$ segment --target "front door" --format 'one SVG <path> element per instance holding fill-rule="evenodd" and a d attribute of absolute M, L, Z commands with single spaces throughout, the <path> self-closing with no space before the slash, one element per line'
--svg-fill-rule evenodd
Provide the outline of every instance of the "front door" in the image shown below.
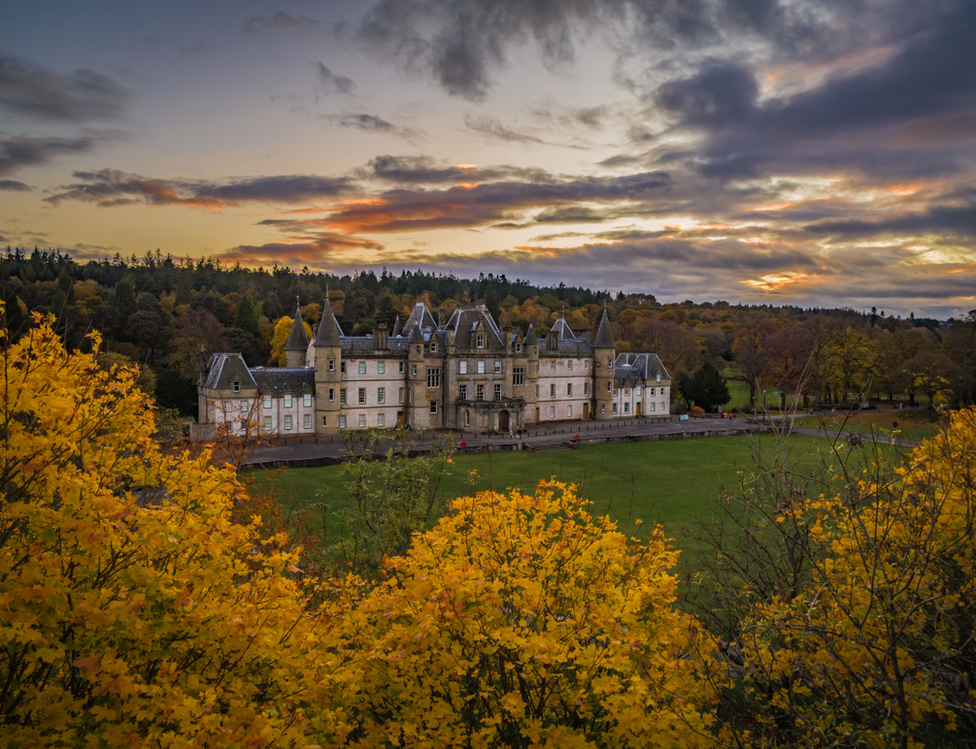
<path fill-rule="evenodd" d="M 505 432 L 509 431 L 510 427 L 510 419 L 508 411 L 502 411 L 499 413 L 498 424 L 498 432 Z"/>
<path fill-rule="evenodd" d="M 536 424 L 540 423 L 540 409 L 537 407 L 535 410 L 535 422 Z"/>
<path fill-rule="evenodd" d="M 639 417 L 642 415 L 642 404 L 638 402 L 636 405 L 636 416 Z"/>
<path fill-rule="evenodd" d="M 590 410 L 589 403 L 584 403 L 583 407 L 582 416 L 583 420 L 588 420 L 589 418 Z"/>
<path fill-rule="evenodd" d="M 404 413 L 403 411 L 397 411 L 397 428 L 402 428 L 405 426 Z"/>

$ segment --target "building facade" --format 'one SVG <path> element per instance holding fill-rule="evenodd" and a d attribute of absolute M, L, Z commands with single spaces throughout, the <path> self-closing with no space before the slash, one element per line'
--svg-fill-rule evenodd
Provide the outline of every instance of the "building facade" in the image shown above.
<path fill-rule="evenodd" d="M 199 423 L 213 431 L 220 426 L 235 435 L 260 433 L 268 436 L 329 435 L 348 429 L 407 427 L 415 429 L 447 429 L 462 432 L 514 432 L 527 426 L 556 422 L 668 416 L 670 409 L 671 377 L 655 353 L 616 353 L 606 309 L 592 341 L 575 335 L 561 315 L 545 338 L 538 339 L 531 325 L 524 336 L 518 331 L 502 331 L 484 306 L 456 310 L 445 324 L 439 325 L 424 303 L 417 303 L 404 325 L 397 321 L 392 333 L 379 331 L 370 336 L 344 336 L 327 301 L 312 341 L 308 339 L 298 312 L 285 348 L 286 368 L 249 367 L 239 353 L 217 353 L 205 358 L 198 386 Z"/>

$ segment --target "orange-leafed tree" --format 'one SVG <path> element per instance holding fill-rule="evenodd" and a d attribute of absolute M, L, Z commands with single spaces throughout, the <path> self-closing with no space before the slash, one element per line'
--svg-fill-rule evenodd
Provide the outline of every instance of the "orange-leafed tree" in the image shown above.
<path fill-rule="evenodd" d="M 258 541 L 253 529 L 232 523 L 229 511 L 240 490 L 233 471 L 212 467 L 206 454 L 163 453 L 154 445 L 152 405 L 135 385 L 136 372 L 125 369 L 107 371 L 96 364 L 96 353 L 67 353 L 48 321 L 35 317 L 35 328 L 0 353 L 0 729 L 5 746 L 236 746 L 297 745 L 314 733 L 328 737 L 334 727 L 330 706 L 317 703 L 315 685 L 329 681 L 316 642 L 327 637 L 324 618 L 310 609 L 308 596 L 296 585 L 294 562 L 275 538 Z"/>
<path fill-rule="evenodd" d="M 644 747 L 692 745 L 705 723 L 696 710 L 688 654 L 697 635 L 689 619 L 675 610 L 676 579 L 668 572 L 676 558 L 657 527 L 646 543 L 625 537 L 608 518 L 591 516 L 573 487 L 547 482 L 530 495 L 487 492 L 455 500 L 438 526 L 416 537 L 408 554 L 387 561 L 388 581 L 372 590 L 349 614 L 342 643 L 351 656 L 340 681 L 347 709 L 360 720 L 351 736 L 362 747 L 402 745 L 508 747 Z"/>

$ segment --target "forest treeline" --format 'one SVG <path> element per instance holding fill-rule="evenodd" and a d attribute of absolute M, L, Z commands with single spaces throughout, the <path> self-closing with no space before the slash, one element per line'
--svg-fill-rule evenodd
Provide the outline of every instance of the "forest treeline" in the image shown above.
<path fill-rule="evenodd" d="M 594 330 L 606 305 L 619 351 L 655 351 L 678 380 L 707 363 L 747 384 L 753 406 L 762 391 L 778 392 L 783 407 L 790 396 L 799 395 L 808 405 L 843 404 L 882 398 L 961 405 L 973 402 L 976 395 L 976 309 L 961 319 L 900 318 L 875 309 L 868 313 L 839 309 L 733 305 L 723 301 L 660 303 L 651 294 L 615 294 L 571 286 L 542 287 L 492 274 L 466 279 L 416 270 L 339 276 L 275 266 L 271 269 L 224 265 L 214 258 L 180 259 L 159 252 L 81 262 L 58 250 L 8 248 L 0 261 L 0 299 L 6 303 L 6 323 L 13 339 L 27 329 L 30 312 L 52 313 L 69 347 L 79 346 L 93 329 L 102 332 L 105 362 L 139 364 L 143 372 L 141 384 L 164 407 L 194 416 L 201 351 L 240 350 L 250 365 L 281 364 L 282 331 L 300 303 L 303 320 L 316 325 L 327 296 L 345 334 L 366 335 L 377 329 L 391 329 L 397 316 L 403 319 L 420 299 L 444 319 L 458 306 L 485 304 L 503 328 L 526 330 L 531 323 L 542 336 L 561 313 L 579 335 Z"/>

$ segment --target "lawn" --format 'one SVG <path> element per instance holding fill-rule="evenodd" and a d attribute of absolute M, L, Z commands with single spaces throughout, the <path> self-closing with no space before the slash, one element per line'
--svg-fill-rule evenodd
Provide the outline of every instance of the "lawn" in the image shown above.
<path fill-rule="evenodd" d="M 900 410 L 880 409 L 873 411 L 866 411 L 848 416 L 846 413 L 830 411 L 796 419 L 796 425 L 801 427 L 827 430 L 827 434 L 835 434 L 839 431 L 854 432 L 862 434 L 876 433 L 914 441 L 919 441 L 933 437 L 939 432 L 939 412 L 927 409 L 904 409 Z"/>
<path fill-rule="evenodd" d="M 583 495 L 594 503 L 594 512 L 615 517 L 622 532 L 639 535 L 658 522 L 684 553 L 683 568 L 693 565 L 700 546 L 694 541 L 695 530 L 712 511 L 712 503 L 723 487 L 736 488 L 740 481 L 739 469 L 750 470 L 755 440 L 730 437 L 615 444 L 584 445 L 577 449 L 546 452 L 501 452 L 455 456 L 439 487 L 442 496 L 452 497 L 488 489 L 516 487 L 528 493 L 539 481 L 551 477 L 578 484 Z M 321 468 L 289 469 L 263 474 L 251 474 L 257 483 L 274 481 L 281 493 L 284 510 L 306 508 L 330 537 L 342 536 L 354 507 L 345 487 L 347 475 L 342 465 Z M 823 441 L 815 438 L 792 438 L 790 444 L 797 460 L 814 463 L 812 454 Z"/>

